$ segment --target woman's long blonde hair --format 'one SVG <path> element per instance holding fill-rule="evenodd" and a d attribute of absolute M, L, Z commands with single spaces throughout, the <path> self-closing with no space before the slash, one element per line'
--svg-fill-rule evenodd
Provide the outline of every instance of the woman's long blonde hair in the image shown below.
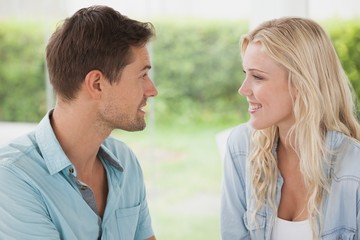
<path fill-rule="evenodd" d="M 295 139 L 294 148 L 300 158 L 300 169 L 309 194 L 307 206 L 315 240 L 320 236 L 322 218 L 321 209 L 323 198 L 329 188 L 329 178 L 324 170 L 329 163 L 326 157 L 327 151 L 325 143 L 325 136 L 327 131 L 332 130 L 341 132 L 355 139 L 360 139 L 360 127 L 355 114 L 355 103 L 352 88 L 343 69 L 330 39 L 320 25 L 310 19 L 286 17 L 265 22 L 243 37 L 241 43 L 242 56 L 250 42 L 257 42 L 261 44 L 263 49 L 269 56 L 288 70 L 288 78 L 289 86 L 295 87 L 296 95 L 293 99 L 293 111 L 295 122 L 288 134 L 288 139 Z M 253 183 L 253 191 L 255 199 L 255 210 L 252 216 L 268 201 L 273 210 L 277 213 L 277 207 L 275 199 L 278 173 L 277 161 L 272 153 L 278 132 L 277 126 L 265 129 L 252 131 L 252 143 L 249 158 L 250 170 Z"/>

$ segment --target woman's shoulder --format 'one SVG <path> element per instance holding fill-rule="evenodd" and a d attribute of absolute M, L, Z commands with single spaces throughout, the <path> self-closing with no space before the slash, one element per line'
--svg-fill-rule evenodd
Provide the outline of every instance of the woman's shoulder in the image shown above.
<path fill-rule="evenodd" d="M 344 134 L 339 132 L 329 132 L 328 135 L 328 143 L 330 147 L 331 162 L 332 172 L 338 180 L 345 179 L 352 179 L 356 180 L 360 182 L 360 143 L 359 141 Z"/>
<path fill-rule="evenodd" d="M 247 122 L 240 124 L 232 128 L 231 132 L 230 133 L 229 138 L 240 139 L 249 139 L 250 135 L 251 128 Z"/>
<path fill-rule="evenodd" d="M 251 129 L 248 123 L 243 123 L 241 124 L 236 126 L 232 128 L 229 134 L 228 141 L 227 139 L 227 144 L 230 148 L 241 149 L 248 149 L 250 144 L 250 133 Z"/>

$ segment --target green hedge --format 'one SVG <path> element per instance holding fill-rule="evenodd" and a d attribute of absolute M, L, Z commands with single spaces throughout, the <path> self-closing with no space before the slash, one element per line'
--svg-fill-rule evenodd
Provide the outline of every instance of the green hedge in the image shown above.
<path fill-rule="evenodd" d="M 192 19 L 185 21 L 162 19 L 153 21 L 157 31 L 157 38 L 152 44 L 152 54 L 154 69 L 154 78 L 160 94 L 155 99 L 156 120 L 161 123 L 172 122 L 182 123 L 195 122 L 219 123 L 232 124 L 244 120 L 247 116 L 247 105 L 244 98 L 238 96 L 237 91 L 243 78 L 239 48 L 239 40 L 242 34 L 248 30 L 246 21 L 215 21 Z M 46 111 L 44 69 L 44 48 L 42 27 L 34 24 L 24 23 L 13 24 L 0 22 L 0 54 L 1 58 L 0 73 L 0 120 L 13 121 L 39 121 Z M 360 96 L 360 21 L 324 21 L 322 25 L 329 31 L 344 67 L 355 89 L 358 96 Z"/>
<path fill-rule="evenodd" d="M 22 23 L 0 22 L 0 57 L 1 61 L 0 68 L 0 120 L 5 121 L 21 121 L 32 122 L 39 121 L 46 110 L 44 73 L 45 73 L 43 54 L 44 50 L 43 43 L 43 37 L 40 30 L 39 25 L 32 23 Z"/>
<path fill-rule="evenodd" d="M 153 48 L 155 75 L 154 79 L 159 91 L 159 95 L 156 99 L 157 107 L 157 118 L 163 121 L 166 119 L 170 121 L 174 119 L 184 122 L 193 121 L 229 121 L 240 118 L 240 113 L 246 113 L 247 106 L 242 104 L 237 92 L 244 74 L 241 65 L 239 47 L 239 40 L 242 34 L 247 31 L 247 22 L 200 21 L 196 20 L 181 21 L 161 21 L 155 22 L 157 36 Z"/>
<path fill-rule="evenodd" d="M 360 19 L 351 21 L 345 24 L 338 23 L 328 27 L 331 29 L 330 34 L 339 57 L 341 60 L 343 67 L 347 74 L 353 86 L 355 91 L 358 98 L 357 105 L 360 106 Z"/>

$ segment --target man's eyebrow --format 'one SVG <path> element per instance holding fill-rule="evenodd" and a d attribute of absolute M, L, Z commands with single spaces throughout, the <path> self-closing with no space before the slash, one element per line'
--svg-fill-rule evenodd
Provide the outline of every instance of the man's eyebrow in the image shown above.
<path fill-rule="evenodd" d="M 146 70 L 148 70 L 152 68 L 152 66 L 150 65 L 145 65 L 141 70 L 141 71 Z"/>

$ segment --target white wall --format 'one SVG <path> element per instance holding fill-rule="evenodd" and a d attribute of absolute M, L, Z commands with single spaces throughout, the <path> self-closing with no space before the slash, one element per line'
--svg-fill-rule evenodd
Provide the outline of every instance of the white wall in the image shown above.
<path fill-rule="evenodd" d="M 274 0 L 270 1 L 266 0 L 251 0 L 251 11 L 253 14 L 249 16 L 250 22 L 250 28 L 253 28 L 263 21 L 275 18 L 287 16 L 309 17 L 309 9 L 308 0 L 291 0 L 293 1 L 285 0 Z"/>
<path fill-rule="evenodd" d="M 45 19 L 49 18 L 59 20 L 70 15 L 78 9 L 84 7 L 95 4 L 102 4 L 112 6 L 122 13 L 132 18 L 145 19 L 162 16 L 187 17 L 201 17 L 217 19 L 251 19 L 255 22 L 283 15 L 298 15 L 302 16 L 306 10 L 308 16 L 315 19 L 322 19 L 334 16 L 341 18 L 352 18 L 356 17 L 360 18 L 360 0 L 270 0 L 176 0 L 30 0 L 0 0 L 0 18 L 7 18 L 11 17 L 21 19 L 27 19 L 36 18 Z M 305 1 L 309 3 L 304 4 Z"/>

